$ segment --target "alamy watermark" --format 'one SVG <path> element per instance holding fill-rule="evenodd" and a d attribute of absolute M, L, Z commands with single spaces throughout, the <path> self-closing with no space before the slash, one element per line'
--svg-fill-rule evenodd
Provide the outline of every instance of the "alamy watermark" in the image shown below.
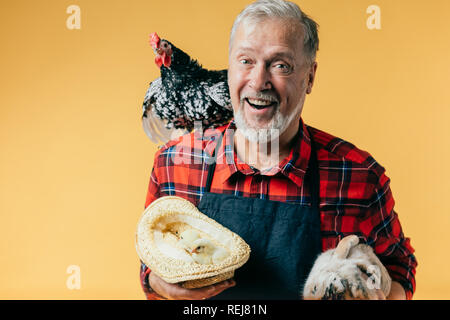
<path fill-rule="evenodd" d="M 371 5 L 366 9 L 366 13 L 371 15 L 367 18 L 366 25 L 369 30 L 380 30 L 381 28 L 381 10 L 379 6 L 377 5 Z"/>
<path fill-rule="evenodd" d="M 77 5 L 71 5 L 67 7 L 66 12 L 66 13 L 71 15 L 67 17 L 66 22 L 66 26 L 69 30 L 80 29 L 81 29 L 81 10 L 79 6 Z"/>
<path fill-rule="evenodd" d="M 366 285 L 369 290 L 377 290 L 381 289 L 381 272 L 379 266 L 375 265 L 369 265 L 366 271 L 370 276 L 366 281 Z"/>
<path fill-rule="evenodd" d="M 81 288 L 81 268 L 77 265 L 69 265 L 66 270 L 66 273 L 69 274 L 69 275 L 66 281 L 66 287 L 70 290 L 80 290 Z"/>

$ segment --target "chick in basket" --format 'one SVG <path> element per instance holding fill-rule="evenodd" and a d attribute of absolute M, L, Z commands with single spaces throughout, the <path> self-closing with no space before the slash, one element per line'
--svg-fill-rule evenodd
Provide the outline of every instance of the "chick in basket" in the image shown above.
<path fill-rule="evenodd" d="M 187 229 L 180 234 L 180 239 L 178 242 L 179 246 L 180 246 L 185 250 L 190 253 L 193 247 L 193 242 L 201 237 L 200 236 L 200 235 L 196 230 L 192 229 Z"/>
<path fill-rule="evenodd" d="M 210 240 L 201 238 L 193 241 L 193 248 L 191 252 L 194 261 L 200 264 L 219 264 L 226 259 L 229 255 L 228 251 L 221 247 L 215 246 Z"/>

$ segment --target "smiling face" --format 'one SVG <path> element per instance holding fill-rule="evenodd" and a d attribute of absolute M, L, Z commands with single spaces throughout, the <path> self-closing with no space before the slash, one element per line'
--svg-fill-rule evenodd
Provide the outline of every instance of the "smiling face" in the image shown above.
<path fill-rule="evenodd" d="M 310 65 L 303 51 L 303 30 L 300 25 L 284 20 L 267 18 L 251 24 L 243 20 L 236 30 L 230 52 L 229 60 L 228 83 L 237 127 L 249 141 L 261 140 L 261 132 L 267 132 L 260 129 L 276 129 L 269 139 L 272 140 L 281 134 L 289 136 L 296 133 L 298 129 L 299 120 L 306 94 L 311 92 L 317 63 Z"/>

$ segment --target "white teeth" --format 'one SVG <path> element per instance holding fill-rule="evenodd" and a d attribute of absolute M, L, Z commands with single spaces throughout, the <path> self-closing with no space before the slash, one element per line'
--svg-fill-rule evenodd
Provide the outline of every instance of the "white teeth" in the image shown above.
<path fill-rule="evenodd" d="M 262 106 L 267 106 L 272 104 L 273 103 L 272 101 L 262 100 L 256 100 L 248 98 L 248 102 L 250 102 L 252 104 Z"/>

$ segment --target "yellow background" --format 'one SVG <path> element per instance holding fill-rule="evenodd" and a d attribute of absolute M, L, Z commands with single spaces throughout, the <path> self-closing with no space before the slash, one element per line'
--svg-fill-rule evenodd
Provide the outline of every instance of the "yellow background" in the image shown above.
<path fill-rule="evenodd" d="M 235 17 L 250 1 L 120 0 L 0 0 L 0 217 L 0 299 L 144 299 L 138 279 L 139 263 L 134 247 L 134 233 L 137 221 L 142 211 L 156 147 L 145 135 L 141 127 L 141 104 L 149 82 L 158 76 L 153 53 L 147 42 L 149 33 L 156 31 L 211 69 L 226 68 L 229 30 Z M 450 205 L 446 200 L 450 189 L 450 130 L 450 28 L 448 24 L 450 0 L 297 0 L 298 4 L 320 24 L 320 47 L 316 82 L 312 94 L 307 98 L 303 115 L 305 122 L 347 140 L 368 151 L 386 168 L 405 235 L 411 237 L 418 261 L 416 299 L 450 299 L 449 251 Z M 66 29 L 67 8 L 71 3 L 81 7 L 81 30 Z M 381 8 L 381 30 L 368 30 L 366 8 L 374 3 Z M 81 290 L 69 290 L 66 286 L 68 265 L 78 265 L 81 269 Z"/>

